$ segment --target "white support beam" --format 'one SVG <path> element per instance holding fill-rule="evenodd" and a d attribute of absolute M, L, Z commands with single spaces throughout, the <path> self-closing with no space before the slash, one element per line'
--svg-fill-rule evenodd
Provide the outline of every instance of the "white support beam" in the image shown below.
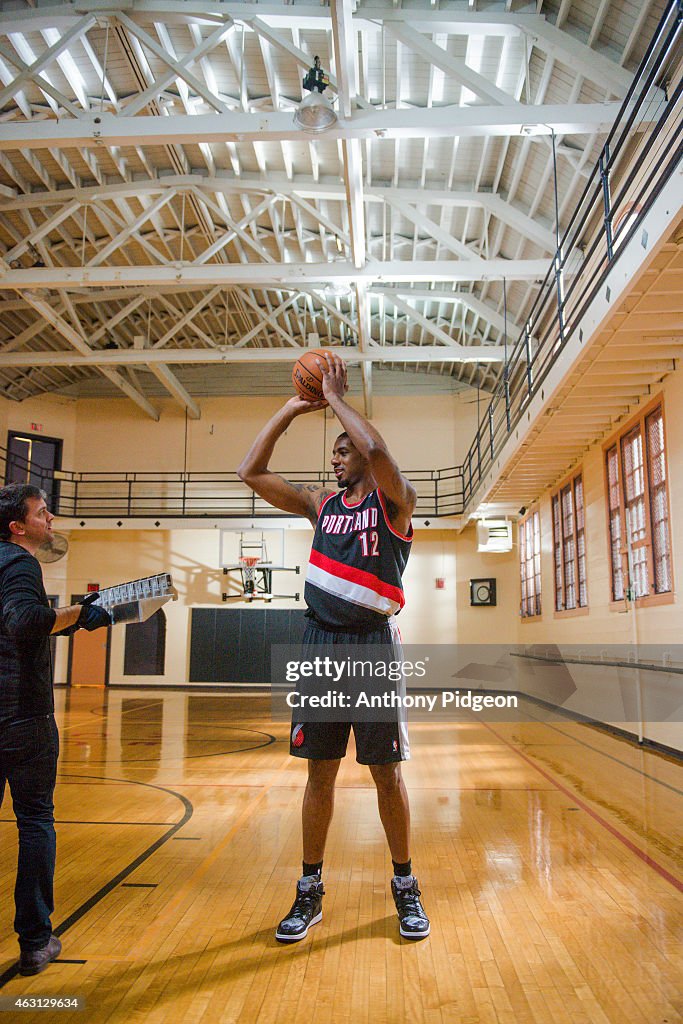
<path fill-rule="evenodd" d="M 104 337 L 108 330 L 115 328 L 120 322 L 132 314 L 146 300 L 146 296 L 142 295 L 138 295 L 125 305 L 116 313 L 91 335 L 89 335 L 89 343 L 92 345 Z M 97 301 L 96 297 L 92 296 L 91 301 Z"/>
<path fill-rule="evenodd" d="M 450 233 L 444 230 L 435 222 L 409 204 L 393 197 L 387 201 L 413 224 L 419 229 L 423 230 L 440 244 L 456 254 L 459 258 L 477 262 L 482 264 L 485 262 L 465 244 L 458 239 L 454 238 Z"/>
<path fill-rule="evenodd" d="M 393 292 L 384 292 L 386 299 L 445 346 L 452 348 L 455 344 L 453 338 Z M 462 362 L 502 362 L 504 358 L 504 348 L 500 346 L 460 346 L 463 353 Z M 479 357 L 472 353 L 480 353 Z"/>
<path fill-rule="evenodd" d="M 266 197 L 254 208 L 244 215 L 238 223 L 232 224 L 231 220 L 223 211 L 220 218 L 227 224 L 233 225 L 228 232 L 222 235 L 198 256 L 194 263 L 196 265 L 201 265 L 223 250 L 234 238 L 239 237 L 248 244 L 253 245 L 253 240 L 247 235 L 245 228 L 256 221 L 263 213 L 269 211 L 277 199 L 276 194 Z M 262 256 L 266 250 L 261 250 Z M 268 260 L 272 259 L 268 254 Z"/>
<path fill-rule="evenodd" d="M 362 200 L 362 154 L 359 142 L 355 139 L 342 141 L 342 154 L 344 165 L 344 184 L 346 188 L 346 200 L 348 207 L 349 231 L 351 239 L 351 257 L 354 266 L 358 269 L 366 264 L 366 218 L 364 204 Z"/>
<path fill-rule="evenodd" d="M 289 26 L 283 26 L 284 32 L 271 28 L 263 18 L 250 16 L 247 8 L 242 11 L 240 15 L 235 17 L 235 21 L 241 21 L 274 47 L 289 55 L 304 69 L 308 71 L 312 64 L 311 56 L 292 43 L 285 33 L 289 32 Z M 337 76 L 328 71 L 329 85 L 331 89 L 339 91 L 341 97 L 341 86 Z M 355 95 L 354 102 L 360 107 L 371 109 L 371 105 L 361 96 Z M 259 4 L 259 14 L 262 9 Z M 301 23 L 297 19 L 297 26 Z M 339 62 L 336 66 L 339 70 Z"/>
<path fill-rule="evenodd" d="M 39 88 L 46 98 L 51 109 L 57 116 L 61 116 L 63 111 L 67 111 L 74 117 L 80 116 L 81 111 L 78 105 L 74 103 L 61 92 L 54 87 L 45 74 L 40 77 Z M 8 47 L 0 43 L 0 57 L 19 68 L 21 72 L 25 72 L 30 68 L 27 64 L 13 53 Z M 32 120 L 32 111 L 23 91 L 19 91 L 17 98 L 17 106 L 28 119 Z M 7 88 L 12 89 L 15 80 L 9 82 Z M 2 77 L 6 81 L 6 76 Z"/>
<path fill-rule="evenodd" d="M 338 349 L 339 354 L 347 362 L 355 364 L 366 362 L 401 364 L 463 362 L 501 362 L 502 348 L 491 346 L 433 345 L 411 346 L 406 345 L 382 346 L 373 343 L 365 353 L 358 348 L 347 346 Z M 112 367 L 161 364 L 169 361 L 169 351 L 137 350 L 107 350 L 99 349 L 85 355 L 78 352 L 0 352 L 0 367 L 69 366 L 84 368 L 98 368 L 109 375 Z M 206 365 L 240 363 L 292 363 L 305 346 L 260 348 L 225 346 L 214 349 L 174 349 L 172 360 L 174 365 Z M 671 360 L 664 364 L 670 370 Z"/>
<path fill-rule="evenodd" d="M 498 194 L 494 193 L 477 193 L 481 198 L 481 205 L 498 219 L 520 233 L 523 237 L 539 245 L 546 251 L 554 254 L 556 246 L 555 237 L 553 231 L 545 227 L 537 220 L 522 211 Z"/>
<path fill-rule="evenodd" d="M 459 304 L 475 313 L 500 332 L 504 332 L 506 327 L 504 318 L 497 309 L 470 293 L 411 288 L 399 289 L 385 289 L 374 286 L 369 295 L 384 295 L 390 291 L 411 303 L 416 301 L 453 304 Z M 507 325 L 508 338 L 516 340 L 523 328 L 516 321 L 509 319 Z M 538 343 L 532 336 L 531 341 L 534 346 Z"/>
<path fill-rule="evenodd" d="M 265 310 L 250 296 L 244 290 L 239 290 L 238 293 L 244 302 L 262 318 L 262 321 L 271 326 L 283 339 L 287 344 L 296 348 L 297 344 L 296 340 L 281 327 L 277 322 L 275 318 L 275 313 L 270 313 Z"/>
<path fill-rule="evenodd" d="M 428 65 L 436 67 L 455 79 L 463 86 L 487 103 L 508 105 L 513 101 L 512 97 L 462 61 L 449 55 L 444 49 L 410 26 L 388 23 L 387 27 L 390 33 L 409 49 L 417 53 L 426 60 Z"/>
<path fill-rule="evenodd" d="M 363 283 L 358 283 L 356 287 L 358 326 L 358 337 L 360 352 L 365 353 L 369 352 L 372 344 L 371 322 L 370 315 L 370 305 L 367 294 L 367 286 Z M 365 415 L 369 418 L 373 416 L 372 386 L 372 363 L 364 360 L 361 364 L 362 385 Z"/>
<path fill-rule="evenodd" d="M 351 248 L 351 242 L 350 238 L 343 229 L 324 214 L 321 210 L 309 203 L 304 199 L 298 193 L 293 191 L 289 195 L 290 201 L 295 204 L 311 216 L 335 236 L 339 238 L 347 247 Z M 344 192 L 340 192 L 339 199 L 345 198 Z"/>
<path fill-rule="evenodd" d="M 78 332 L 63 320 L 48 303 L 29 292 L 25 292 L 24 296 L 31 306 L 72 345 L 79 355 L 74 357 L 86 361 L 86 365 L 95 365 L 101 372 L 105 376 L 130 398 L 153 419 L 158 421 L 159 414 L 152 404 L 114 369 L 109 366 L 90 362 L 94 353 Z M 47 362 L 36 361 L 37 353 L 20 353 L 28 357 L 34 362 L 27 365 L 59 365 L 55 360 L 61 353 L 49 353 Z M 61 365 L 74 365 L 67 362 Z"/>
<path fill-rule="evenodd" d="M 163 347 L 181 330 L 192 321 L 202 308 L 212 301 L 221 290 L 221 286 L 217 285 L 209 292 L 204 294 L 191 309 L 187 312 L 179 319 L 166 331 L 162 337 L 155 342 L 153 348 L 158 349 Z"/>
<path fill-rule="evenodd" d="M 339 107 L 342 117 L 349 118 L 358 95 L 358 72 L 356 34 L 353 26 L 351 0 L 331 0 L 331 6 L 335 60 L 338 76 Z M 341 145 L 343 165 L 343 173 L 349 221 L 349 232 L 351 244 L 351 257 L 355 268 L 360 269 L 366 265 L 366 230 L 363 197 L 363 180 L 361 144 L 359 140 L 343 140 Z M 356 308 L 358 320 L 358 337 L 361 351 L 366 351 L 371 340 L 369 309 L 365 282 L 356 282 Z M 366 416 L 372 417 L 372 381 L 370 364 L 362 364 L 364 409 Z"/>
<path fill-rule="evenodd" d="M 140 227 L 149 220 L 167 204 L 176 195 L 172 190 L 163 193 L 149 206 L 145 208 L 133 221 L 128 223 L 122 232 L 117 235 L 92 258 L 86 266 L 95 267 L 103 262 L 115 251 L 121 247 L 131 236 L 136 235 Z M 162 259 L 160 253 L 158 259 Z"/>
<path fill-rule="evenodd" d="M 73 201 L 66 204 L 60 209 L 47 219 L 3 256 L 3 260 L 8 264 L 18 259 L 30 246 L 34 245 L 46 237 L 55 228 L 80 208 L 80 202 Z"/>
<path fill-rule="evenodd" d="M 494 280 L 543 280 L 548 270 L 548 260 L 509 260 L 497 258 L 483 261 L 478 260 L 390 261 L 373 263 L 358 270 L 351 262 L 280 264 L 245 264 L 190 266 L 74 267 L 30 268 L 4 271 L 0 267 L 0 289 L 50 288 L 165 285 L 192 285 L 203 287 L 219 284 L 224 286 L 283 287 L 316 284 L 320 286 L 334 280 L 353 285 L 359 278 L 371 282 L 451 282 Z"/>
<path fill-rule="evenodd" d="M 148 49 L 173 71 L 175 77 L 180 79 L 219 113 L 224 114 L 229 109 L 225 103 L 212 93 L 204 83 L 190 72 L 186 64 L 173 58 L 163 46 L 141 28 L 139 24 L 128 17 L 119 7 L 117 11 L 116 18 L 124 27 Z M 158 120 L 167 120 L 163 118 Z"/>
<path fill-rule="evenodd" d="M 542 19 L 531 13 L 506 14 L 498 7 L 475 13 L 467 12 L 460 7 L 448 10 L 408 9 L 369 6 L 355 15 L 354 24 L 363 31 L 379 33 L 383 22 L 411 23 L 428 33 L 444 33 L 519 36 L 521 24 L 531 29 Z M 204 0 L 125 0 L 125 11 L 147 22 L 164 19 L 167 23 L 184 26 L 189 18 L 201 19 L 205 23 L 214 23 L 220 18 L 230 17 L 244 22 L 247 27 L 256 15 L 250 16 L 243 3 L 220 0 L 213 12 Z M 35 31 L 58 24 L 64 32 L 75 20 L 74 6 L 67 4 L 60 4 L 49 8 L 11 10 L 0 15 L 0 34 L 15 31 Z M 325 31 L 329 24 L 329 11 L 317 4 L 297 3 L 296 22 L 298 28 Z M 279 3 L 258 3 L 258 16 L 265 24 L 286 30 L 291 28 L 293 14 Z M 100 13 L 104 10 L 115 10 L 123 4 L 113 5 L 106 0 L 78 0 L 78 10 Z"/>
<path fill-rule="evenodd" d="M 633 75 L 615 61 L 583 43 L 568 31 L 557 27 L 544 18 L 538 18 L 532 28 L 527 23 L 520 26 L 525 30 L 534 44 L 549 56 L 558 60 L 575 73 L 579 72 L 590 81 L 594 82 L 623 98 L 628 91 L 633 80 Z"/>
<path fill-rule="evenodd" d="M 228 194 L 274 195 L 279 198 L 287 198 L 301 206 L 350 246 L 350 241 L 344 232 L 317 208 L 308 203 L 306 199 L 345 201 L 346 195 L 343 185 L 326 182 L 279 180 L 277 175 L 271 175 L 267 184 L 261 177 L 250 178 L 247 174 L 239 178 L 193 174 L 189 175 L 168 175 L 149 181 L 125 182 L 75 189 L 35 192 L 18 196 L 9 188 L 6 198 L 0 193 L 0 211 L 47 207 L 78 199 L 83 202 L 106 199 L 116 196 L 129 199 L 149 194 L 153 195 L 165 189 L 181 190 L 192 187 L 211 193 Z M 481 207 L 548 251 L 553 253 L 555 245 L 553 232 L 498 194 L 489 192 L 457 191 L 422 189 L 406 186 L 392 188 L 365 184 L 363 195 L 364 202 L 385 203 L 396 199 L 406 203 L 450 207 Z"/>
<path fill-rule="evenodd" d="M 355 333 L 358 333 L 358 326 L 354 321 L 339 310 L 336 306 L 317 291 L 311 288 L 301 288 L 302 294 L 308 295 L 325 310 L 345 325 Z"/>
<path fill-rule="evenodd" d="M 213 338 L 208 335 L 193 319 L 190 319 L 185 326 L 201 339 L 208 348 L 216 348 L 217 345 Z M 162 293 L 158 291 L 157 296 L 160 303 L 171 315 L 174 319 L 177 318 L 180 311 L 177 306 L 173 303 Z M 198 305 L 203 305 L 203 296 Z"/>
<path fill-rule="evenodd" d="M 150 363 L 148 368 L 178 402 L 182 406 L 187 410 L 188 416 L 192 419 L 199 420 L 201 417 L 201 410 L 195 401 L 168 367 L 164 364 Z"/>
<path fill-rule="evenodd" d="M 240 348 L 245 346 L 264 329 L 270 324 L 272 327 L 272 321 L 281 314 L 295 302 L 299 296 L 296 293 L 283 302 L 271 313 L 267 314 L 262 310 L 263 319 L 252 328 L 235 344 L 234 348 Z"/>
<path fill-rule="evenodd" d="M 33 63 L 30 67 L 26 66 L 22 60 L 8 50 L 4 54 L 16 67 L 20 67 L 21 71 L 13 81 L 0 91 L 0 108 L 29 82 L 34 81 L 41 90 L 54 93 L 54 89 L 41 76 L 37 82 L 36 77 L 70 46 L 72 42 L 88 31 L 96 23 L 96 19 L 90 15 L 86 15 L 78 20 L 75 24 L 65 31 L 55 43 L 44 51 Z M 74 116 L 78 116 L 80 110 L 58 92 L 59 99 Z"/>
<path fill-rule="evenodd" d="M 250 236 L 239 224 L 235 224 L 223 208 L 206 197 L 198 190 L 192 189 L 197 198 L 207 206 L 210 211 L 230 229 L 242 242 L 255 250 L 266 263 L 274 263 L 273 259 L 263 245 Z M 262 209 L 268 209 L 275 198 L 271 196 L 261 203 Z M 251 223 L 255 212 L 247 208 L 246 223 Z"/>
<path fill-rule="evenodd" d="M 121 106 L 121 113 L 129 116 L 133 116 L 143 109 L 148 104 L 158 99 L 160 93 L 179 77 L 173 67 L 167 72 L 163 73 L 149 88 L 142 93 L 132 98 Z M 204 56 L 221 43 L 224 38 L 231 29 L 232 21 L 228 19 L 206 38 L 199 43 L 190 53 L 183 58 L 183 65 L 189 69 Z"/>
<path fill-rule="evenodd" d="M 27 151 L 54 147 L 143 146 L 239 142 L 308 141 L 307 133 L 295 126 L 290 113 L 236 113 L 188 115 L 120 117 L 104 111 L 74 119 L 47 120 L 29 124 L 6 122 L 0 126 L 0 151 L 21 149 Z M 620 103 L 577 104 L 530 105 L 412 108 L 356 111 L 351 118 L 342 119 L 325 133 L 325 141 L 341 139 L 378 139 L 507 136 L 549 133 L 549 125 L 559 134 L 589 134 L 610 129 L 620 110 Z M 649 122 L 638 122 L 643 131 Z"/>

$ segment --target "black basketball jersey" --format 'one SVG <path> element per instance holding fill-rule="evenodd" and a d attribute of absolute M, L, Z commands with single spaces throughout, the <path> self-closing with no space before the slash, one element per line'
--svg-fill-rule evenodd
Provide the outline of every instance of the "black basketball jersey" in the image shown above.
<path fill-rule="evenodd" d="M 401 534 L 390 525 L 383 496 L 377 488 L 356 504 L 347 503 L 345 491 L 329 496 L 321 506 L 315 531 L 306 578 L 304 597 L 310 611 L 322 624 L 333 628 L 364 631 L 378 628 L 386 623 L 388 617 L 399 612 L 405 603 L 402 585 L 402 575 L 408 560 L 412 539 L 412 524 L 406 537 Z"/>

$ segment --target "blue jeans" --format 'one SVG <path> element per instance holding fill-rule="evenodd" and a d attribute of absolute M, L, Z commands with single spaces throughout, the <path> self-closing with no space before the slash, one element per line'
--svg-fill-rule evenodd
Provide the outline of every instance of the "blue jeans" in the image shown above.
<path fill-rule="evenodd" d="M 49 715 L 0 723 L 0 806 L 4 797 L 5 783 L 9 783 L 19 835 L 18 867 L 14 894 L 16 911 L 14 926 L 22 950 L 36 950 L 46 945 L 52 933 L 50 916 L 54 909 L 53 888 L 56 854 L 56 838 L 54 826 L 54 793 L 59 745 L 59 738 L 54 716 Z"/>

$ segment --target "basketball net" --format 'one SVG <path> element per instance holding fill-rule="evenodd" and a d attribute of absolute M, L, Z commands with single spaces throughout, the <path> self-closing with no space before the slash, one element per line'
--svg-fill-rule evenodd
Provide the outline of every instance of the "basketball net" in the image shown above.
<path fill-rule="evenodd" d="M 242 570 L 244 575 L 244 590 L 248 593 L 253 593 L 255 588 L 256 574 L 256 566 L 259 561 L 259 556 L 241 556 L 239 559 L 243 566 Z"/>

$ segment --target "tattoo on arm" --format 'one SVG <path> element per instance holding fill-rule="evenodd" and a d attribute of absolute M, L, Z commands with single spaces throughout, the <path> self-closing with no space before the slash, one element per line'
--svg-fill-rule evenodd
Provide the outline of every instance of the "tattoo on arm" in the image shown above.
<path fill-rule="evenodd" d="M 297 491 L 302 492 L 310 492 L 311 494 L 315 494 L 321 491 L 322 489 L 321 485 L 317 484 L 295 484 L 294 486 Z"/>
<path fill-rule="evenodd" d="M 294 484 L 295 489 L 300 493 L 310 498 L 316 517 L 321 503 L 330 495 L 334 492 L 325 487 L 321 484 Z"/>

